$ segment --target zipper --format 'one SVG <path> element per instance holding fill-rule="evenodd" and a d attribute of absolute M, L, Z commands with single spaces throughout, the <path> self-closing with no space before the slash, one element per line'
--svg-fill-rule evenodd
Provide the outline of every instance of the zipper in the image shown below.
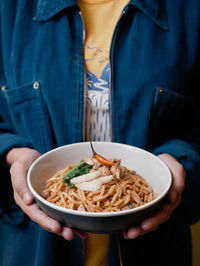
<path fill-rule="evenodd" d="M 109 63 L 110 67 L 109 80 L 109 89 L 110 111 L 110 138 L 112 142 L 113 140 L 113 119 L 112 100 L 113 91 L 112 93 L 113 87 L 112 87 L 113 67 L 113 61 L 114 45 L 114 41 L 115 41 L 118 30 L 120 23 L 121 19 L 126 12 L 127 6 L 129 5 L 125 6 L 118 19 L 112 36 L 110 47 L 109 54 L 109 58 L 110 62 Z"/>
<path fill-rule="evenodd" d="M 84 87 L 83 104 L 83 117 L 82 132 L 82 136 L 84 141 L 86 141 L 86 93 L 87 89 L 86 74 L 85 64 L 84 66 Z M 81 18 L 83 30 L 82 40 L 83 56 L 83 63 L 84 61 L 84 51 L 85 39 L 86 33 L 85 29 L 85 25 L 83 17 L 81 11 L 79 11 L 79 14 Z"/>

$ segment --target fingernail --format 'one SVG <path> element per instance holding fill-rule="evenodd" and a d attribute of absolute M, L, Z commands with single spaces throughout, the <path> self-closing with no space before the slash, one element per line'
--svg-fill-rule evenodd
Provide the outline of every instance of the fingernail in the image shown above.
<path fill-rule="evenodd" d="M 23 196 L 23 201 L 27 204 L 30 202 L 31 198 L 31 196 L 29 192 L 25 192 Z"/>

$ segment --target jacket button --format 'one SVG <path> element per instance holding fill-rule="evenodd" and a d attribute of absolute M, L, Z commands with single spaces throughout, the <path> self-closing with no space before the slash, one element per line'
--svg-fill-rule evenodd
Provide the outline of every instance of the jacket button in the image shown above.
<path fill-rule="evenodd" d="M 161 94 L 163 93 L 163 89 L 164 88 L 160 87 L 158 89 L 158 94 L 162 95 Z"/>
<path fill-rule="evenodd" d="M 6 88 L 6 86 L 2 86 L 1 89 L 3 92 Z"/>
<path fill-rule="evenodd" d="M 33 83 L 33 87 L 34 89 L 38 89 L 39 87 L 39 81 L 38 83 L 37 81 Z"/>

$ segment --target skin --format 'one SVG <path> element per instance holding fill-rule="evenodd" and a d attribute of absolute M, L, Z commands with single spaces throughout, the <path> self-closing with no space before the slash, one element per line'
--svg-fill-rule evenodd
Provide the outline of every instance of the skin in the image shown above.
<path fill-rule="evenodd" d="M 153 231 L 158 228 L 159 225 L 167 221 L 170 217 L 175 209 L 179 204 L 181 202 L 182 194 L 184 189 L 186 176 L 186 173 L 183 167 L 178 161 L 177 159 L 172 156 L 168 154 L 161 154 L 157 156 L 168 166 L 168 167 L 171 172 L 172 176 L 172 184 L 167 196 L 167 200 L 165 204 L 164 203 L 160 211 L 158 211 L 155 215 L 144 220 L 139 226 L 131 228 L 126 232 L 124 232 L 124 237 L 128 239 L 134 239 L 141 235 L 145 234 L 149 232 Z"/>
<path fill-rule="evenodd" d="M 27 173 L 30 166 L 41 154 L 35 150 L 27 148 L 12 148 L 8 153 L 6 157 L 7 162 L 10 167 L 11 180 L 13 188 L 15 201 L 24 212 L 29 216 L 31 220 L 39 224 L 43 229 L 59 235 L 63 237 L 67 240 L 72 240 L 75 234 L 79 235 L 82 239 L 87 238 L 87 234 L 73 230 L 67 227 L 62 226 L 59 222 L 47 216 L 38 206 L 34 201 L 33 197 L 28 187 L 26 179 Z M 155 215 L 144 220 L 139 226 L 130 228 L 128 231 L 124 232 L 124 237 L 127 239 L 134 239 L 141 235 L 145 234 L 156 229 L 161 224 L 167 221 L 170 217 L 174 210 L 179 204 L 182 197 L 182 193 L 184 189 L 186 173 L 182 165 L 178 162 L 176 158 L 168 154 L 161 154 L 157 156 L 167 165 L 171 172 L 172 176 L 172 185 L 170 189 L 167 197 L 167 201 L 162 207 L 160 211 L 155 214 Z"/>

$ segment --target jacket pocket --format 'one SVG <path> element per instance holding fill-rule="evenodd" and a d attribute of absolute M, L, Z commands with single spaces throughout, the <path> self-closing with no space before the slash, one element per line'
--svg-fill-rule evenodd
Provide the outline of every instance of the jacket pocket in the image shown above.
<path fill-rule="evenodd" d="M 48 121 L 47 115 L 44 108 L 41 95 L 41 84 L 38 82 L 34 82 L 20 87 L 14 88 L 7 88 L 3 90 L 6 99 L 12 120 L 13 125 L 15 130 L 17 134 L 26 138 L 32 143 L 34 148 L 43 153 L 47 151 L 52 148 L 51 141 L 51 136 Z"/>
<path fill-rule="evenodd" d="M 178 137 L 183 134 L 185 129 L 187 129 L 190 125 L 192 117 L 194 113 L 196 103 L 195 98 L 181 94 L 172 90 L 167 89 L 162 87 L 157 87 L 154 96 L 152 115 L 152 120 L 153 128 L 157 130 L 157 133 L 162 133 L 163 136 L 170 137 Z"/>

